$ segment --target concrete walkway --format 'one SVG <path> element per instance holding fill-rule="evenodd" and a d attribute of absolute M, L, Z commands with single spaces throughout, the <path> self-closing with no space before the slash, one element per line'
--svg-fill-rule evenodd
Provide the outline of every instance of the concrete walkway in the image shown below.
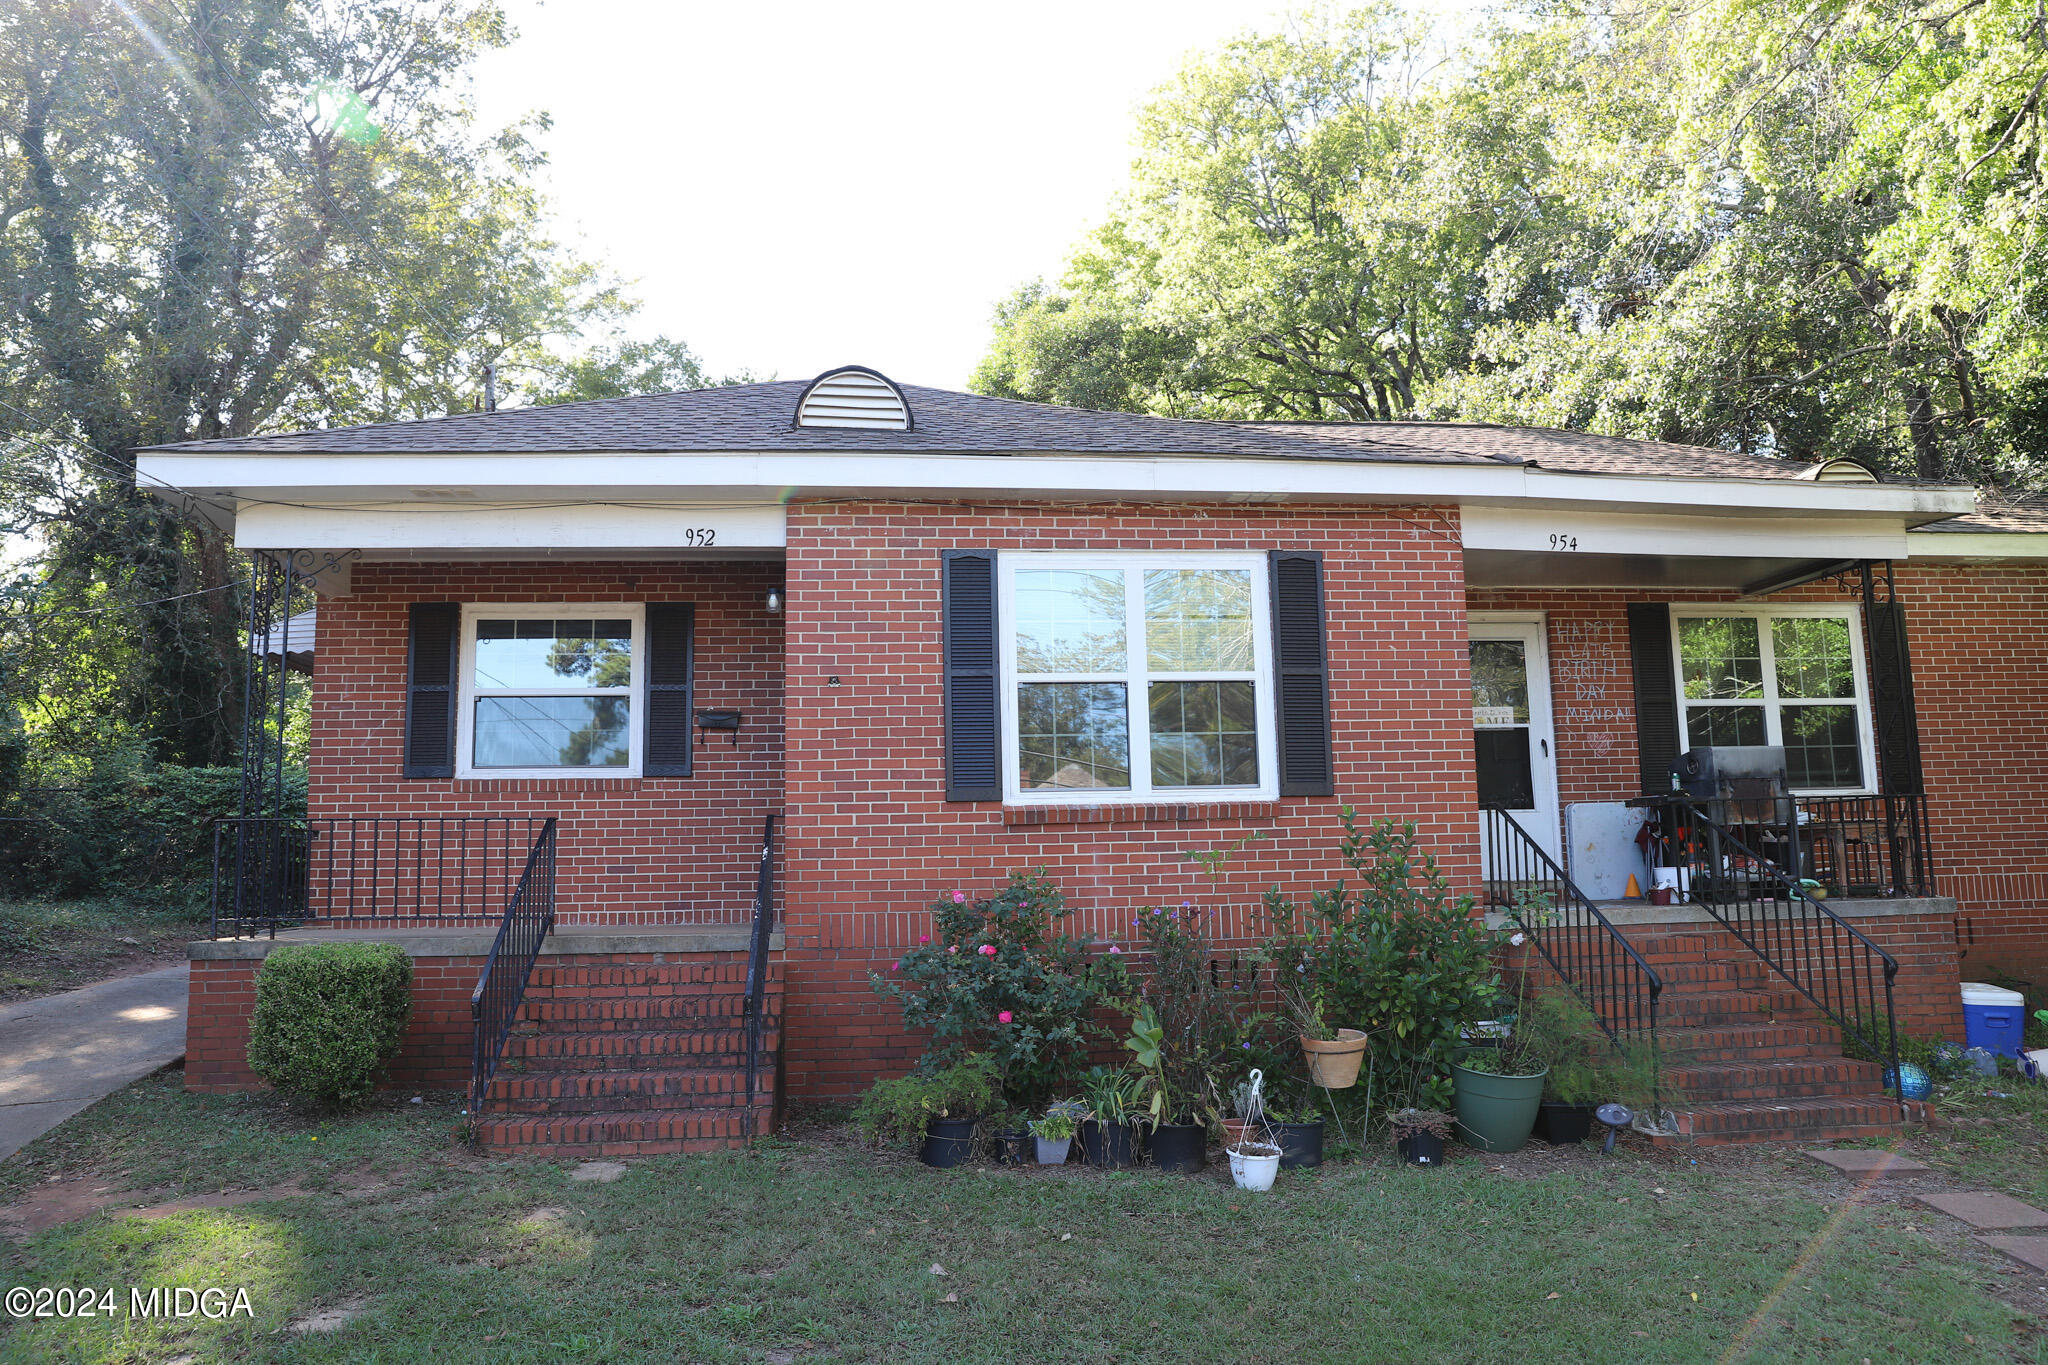
<path fill-rule="evenodd" d="M 109 981 L 0 1010 L 0 1160 L 5 1160 L 33 1139 L 121 1087 L 184 1055 L 189 964 Z"/>

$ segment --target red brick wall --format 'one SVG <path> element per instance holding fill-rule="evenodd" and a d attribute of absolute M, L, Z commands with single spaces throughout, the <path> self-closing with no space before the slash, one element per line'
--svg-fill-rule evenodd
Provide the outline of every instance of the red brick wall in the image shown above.
<path fill-rule="evenodd" d="M 414 960 L 413 1010 L 404 1045 L 391 1066 L 390 1088 L 466 1089 L 474 1058 L 470 998 L 485 960 L 480 957 L 422 957 Z M 255 994 L 254 982 L 260 959 L 205 959 L 192 962 L 189 987 L 185 1086 L 190 1090 L 225 1091 L 259 1088 L 265 1084 L 247 1066 L 246 1053 Z"/>
<path fill-rule="evenodd" d="M 929 926 L 927 906 L 944 891 L 985 892 L 1013 870 L 1044 865 L 1077 908 L 1080 930 L 1115 936 L 1138 905 L 1195 901 L 1222 912 L 1225 931 L 1243 931 L 1246 911 L 1276 882 L 1303 893 L 1335 877 L 1336 810 L 1348 801 L 1363 814 L 1413 818 L 1456 882 L 1470 884 L 1477 874 L 1463 575 L 1454 514 L 1430 509 L 1200 509 L 795 504 L 789 509 L 787 960 L 786 1077 L 792 1097 L 847 1096 L 918 1053 L 866 981 Z M 1006 823 L 1001 803 L 947 803 L 943 797 L 939 551 L 972 547 L 1006 549 L 1320 550 L 1325 552 L 1338 798 L 1219 807 L 1184 821 L 1163 811 L 1110 823 Z M 1263 833 L 1212 887 L 1184 853 L 1221 846 L 1252 832 Z"/>
<path fill-rule="evenodd" d="M 1964 976 L 1998 970 L 2048 980 L 2048 824 L 2028 816 L 2048 799 L 2048 690 L 2048 571 L 2018 566 L 1900 566 L 1896 584 L 1905 609 L 1919 715 L 1937 889 L 1961 901 L 1961 915 L 1951 934 L 1960 938 Z M 1474 589 L 1470 610 L 1542 610 L 1547 614 L 1562 801 L 1616 800 L 1636 793 L 1639 781 L 1625 609 L 1628 602 L 1732 600 L 1728 592 L 1617 589 L 1520 591 Z M 1781 601 L 1853 602 L 1830 582 L 1777 595 Z"/>
<path fill-rule="evenodd" d="M 563 922 L 638 925 L 744 918 L 751 904 L 762 817 L 781 804 L 783 623 L 763 610 L 764 593 L 783 581 L 780 564 L 749 562 L 683 563 L 358 564 L 351 594 L 320 603 L 313 707 L 309 802 L 312 816 L 534 814 L 559 816 L 558 912 Z M 428 601 L 561 603 L 680 601 L 696 603 L 696 706 L 742 710 L 746 719 L 737 734 L 700 739 L 691 778 L 461 779 L 405 780 L 401 776 L 408 604 Z"/>

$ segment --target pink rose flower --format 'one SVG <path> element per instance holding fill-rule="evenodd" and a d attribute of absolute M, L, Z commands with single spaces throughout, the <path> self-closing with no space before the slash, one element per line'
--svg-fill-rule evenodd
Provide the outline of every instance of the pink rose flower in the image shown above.
<path fill-rule="evenodd" d="M 1012 1023 L 1013 1013 L 1007 1009 L 998 1013 L 998 1022 L 1004 1024 Z"/>
<path fill-rule="evenodd" d="M 955 891 L 952 896 L 954 904 L 964 904 L 967 898 L 963 892 Z"/>
<path fill-rule="evenodd" d="M 957 945 L 952 946 L 949 946 L 947 950 L 949 954 L 957 954 Z"/>
<path fill-rule="evenodd" d="M 984 944 L 977 950 L 980 954 L 988 956 L 994 956 L 997 951 L 995 945 Z"/>
<path fill-rule="evenodd" d="M 1111 954 L 1120 954 L 1121 948 L 1113 944 L 1109 946 L 1108 951 Z"/>
<path fill-rule="evenodd" d="M 919 940 L 920 945 L 927 945 L 931 942 L 930 935 L 926 934 L 924 935 L 920 935 Z"/>
<path fill-rule="evenodd" d="M 896 971 L 900 972 L 901 968 L 901 962 L 900 959 L 892 963 L 892 971 Z"/>

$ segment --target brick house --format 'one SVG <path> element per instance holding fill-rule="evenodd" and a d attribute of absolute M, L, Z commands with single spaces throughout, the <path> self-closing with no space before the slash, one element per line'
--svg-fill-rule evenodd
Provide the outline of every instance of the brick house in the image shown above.
<path fill-rule="evenodd" d="M 310 811 L 304 821 L 266 813 L 259 756 L 249 819 L 223 827 L 219 938 L 194 945 L 187 1085 L 250 1086 L 243 1055 L 253 974 L 281 919 L 285 938 L 354 935 L 401 941 L 416 960 L 419 996 L 401 1084 L 483 1084 L 482 1140 L 566 1151 L 678 1150 L 729 1142 L 769 1120 L 779 1099 L 845 1098 L 918 1054 L 866 982 L 926 928 L 932 899 L 1043 865 L 1105 941 L 1138 905 L 1201 898 L 1231 937 L 1254 938 L 1259 894 L 1276 883 L 1303 894 L 1333 878 L 1338 810 L 1413 819 L 1455 882 L 1497 912 L 1534 881 L 1568 905 L 1538 944 L 1573 984 L 1642 1006 L 1650 978 L 1667 1055 L 1693 1097 L 1678 1129 L 1698 1139 L 1876 1133 L 1902 1120 L 1871 1064 L 1843 1060 L 1838 1030 L 1892 1017 L 1906 1034 L 1960 1036 L 1959 976 L 2048 973 L 2048 835 L 2019 816 L 2048 785 L 2036 756 L 2048 747 L 2048 520 L 2020 507 L 1978 511 L 1973 490 L 1653 442 L 1462 424 L 1190 422 L 1060 409 L 905 386 L 852 366 L 805 384 L 788 382 L 163 447 L 141 455 L 143 476 L 194 494 L 271 566 L 251 629 L 277 667 L 311 647 Z M 1725 744 L 1783 749 L 1791 854 L 1713 854 L 1743 894 L 1626 900 L 1625 877 L 1649 885 L 1672 767 L 1681 752 Z M 299 584 L 317 592 L 317 642 L 277 640 Z M 1213 882 L 1183 855 L 1260 834 Z"/>

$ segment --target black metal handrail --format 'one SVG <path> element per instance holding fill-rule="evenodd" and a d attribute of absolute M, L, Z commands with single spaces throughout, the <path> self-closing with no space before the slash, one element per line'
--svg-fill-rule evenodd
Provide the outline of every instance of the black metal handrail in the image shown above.
<path fill-rule="evenodd" d="M 1631 1040 L 1649 1044 L 1655 1061 L 1657 1010 L 1664 983 L 1659 975 L 1549 854 L 1500 806 L 1484 806 L 1486 892 L 1491 906 L 1513 918 L 1561 980 L 1590 1009 L 1602 1029 L 1618 1047 Z M 1541 916 L 1528 912 L 1532 901 L 1544 909 Z"/>
<path fill-rule="evenodd" d="M 748 1136 L 756 1135 L 755 1100 L 763 1038 L 769 948 L 775 917 L 773 902 L 773 862 L 777 816 L 771 811 L 765 821 L 754 905 L 746 987 L 747 1051 L 746 1076 L 746 1119 Z"/>
<path fill-rule="evenodd" d="M 1661 865 L 1685 869 L 1687 899 L 1702 908 L 1875 1058 L 1888 1058 L 1890 1077 L 1898 1076 L 1897 1030 L 1893 994 L 1898 962 L 1836 912 L 1807 892 L 1799 877 L 1755 850 L 1704 812 L 1697 800 L 1679 798 L 1656 804 L 1658 831 L 1651 844 Z M 1880 976 L 1883 1014 L 1878 1014 Z"/>
<path fill-rule="evenodd" d="M 498 918 L 548 817 L 534 814 L 406 817 L 252 817 L 221 819 L 215 826 L 212 908 L 215 937 L 277 932 L 278 926 L 304 922 L 332 928 L 392 921 L 430 923 L 487 922 Z"/>
<path fill-rule="evenodd" d="M 483 1104 L 521 1005 L 534 962 L 555 921 L 556 819 L 549 817 L 533 844 L 471 997 L 474 1043 L 469 1114 L 473 1133 L 481 1119 Z"/>

